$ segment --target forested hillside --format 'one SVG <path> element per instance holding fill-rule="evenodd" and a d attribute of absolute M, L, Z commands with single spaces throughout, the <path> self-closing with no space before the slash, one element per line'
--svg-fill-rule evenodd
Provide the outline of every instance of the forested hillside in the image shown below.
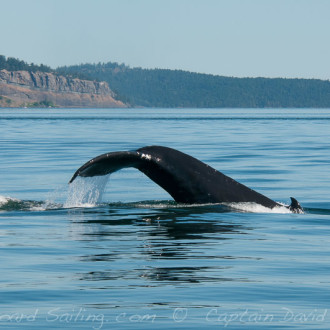
<path fill-rule="evenodd" d="M 111 88 L 122 101 L 128 102 L 133 106 L 158 107 L 250 107 L 256 108 L 273 107 L 287 108 L 292 107 L 330 107 L 330 81 L 311 79 L 254 78 L 238 78 L 201 74 L 178 70 L 130 68 L 124 64 L 110 63 L 86 64 L 57 68 L 58 73 L 69 75 L 77 75 L 84 78 L 95 79 L 108 82 Z"/>
<path fill-rule="evenodd" d="M 6 58 L 4 55 L 0 55 L 0 70 L 4 69 L 10 71 L 29 71 L 34 72 L 38 71 L 43 72 L 53 72 L 54 70 L 47 66 L 42 64 L 40 65 L 33 64 L 33 63 L 29 64 L 21 60 L 11 57 Z"/>

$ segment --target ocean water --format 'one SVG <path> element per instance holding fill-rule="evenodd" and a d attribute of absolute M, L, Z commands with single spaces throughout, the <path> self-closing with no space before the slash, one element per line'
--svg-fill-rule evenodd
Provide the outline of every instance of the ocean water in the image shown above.
<path fill-rule="evenodd" d="M 0 254 L 1 266 L 0 289 L 0 329 L 6 329 L 219 329 L 329 329 L 330 321 L 330 109 L 103 109 L 0 109 Z M 162 145 L 178 149 L 203 161 L 240 182 L 281 203 L 288 204 L 292 195 L 304 206 L 304 214 L 293 214 L 284 210 L 275 212 L 257 205 L 240 205 L 236 208 L 225 208 L 220 205 L 179 205 L 163 190 L 137 170 L 126 169 L 105 177 L 78 179 L 71 185 L 67 185 L 75 170 L 91 158 L 106 152 L 135 149 L 147 145 Z"/>

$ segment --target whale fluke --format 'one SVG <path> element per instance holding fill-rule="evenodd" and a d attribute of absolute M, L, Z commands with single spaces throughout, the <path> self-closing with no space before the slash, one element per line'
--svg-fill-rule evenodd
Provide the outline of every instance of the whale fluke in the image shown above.
<path fill-rule="evenodd" d="M 227 176 L 208 165 L 191 156 L 177 150 L 171 148 L 160 146 L 148 146 L 132 151 L 128 151 L 112 152 L 100 155 L 90 160 L 78 169 L 71 178 L 70 183 L 74 181 L 77 176 L 85 177 L 100 176 L 115 172 L 123 168 L 132 167 L 141 171 L 170 194 L 176 202 L 190 204 L 217 203 L 248 202 L 254 202 L 269 208 L 273 208 L 282 205 L 255 191 Z M 301 206 L 298 204 L 291 203 L 293 212 L 296 205 Z"/>

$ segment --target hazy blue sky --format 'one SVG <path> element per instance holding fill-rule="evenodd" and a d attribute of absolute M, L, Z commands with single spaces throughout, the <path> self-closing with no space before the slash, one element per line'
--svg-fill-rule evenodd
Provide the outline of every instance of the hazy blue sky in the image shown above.
<path fill-rule="evenodd" d="M 54 67 L 89 62 L 106 62 L 110 61 L 124 63 L 133 67 L 179 69 L 230 76 L 296 77 L 330 79 L 330 0 L 0 0 L 1 9 L 0 30 L 1 35 L 0 54 L 22 59 L 28 62 L 41 63 Z"/>

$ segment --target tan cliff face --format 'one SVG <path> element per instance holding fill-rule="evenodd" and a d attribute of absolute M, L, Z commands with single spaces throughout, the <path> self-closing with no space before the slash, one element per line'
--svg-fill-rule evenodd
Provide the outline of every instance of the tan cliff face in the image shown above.
<path fill-rule="evenodd" d="M 73 78 L 69 78 L 51 73 L 37 72 L 0 70 L 0 106 L 18 107 L 37 102 L 50 102 L 57 106 L 64 107 L 120 107 L 127 107 L 124 103 L 115 99 L 115 95 L 111 90 L 106 82 L 98 82 Z"/>

